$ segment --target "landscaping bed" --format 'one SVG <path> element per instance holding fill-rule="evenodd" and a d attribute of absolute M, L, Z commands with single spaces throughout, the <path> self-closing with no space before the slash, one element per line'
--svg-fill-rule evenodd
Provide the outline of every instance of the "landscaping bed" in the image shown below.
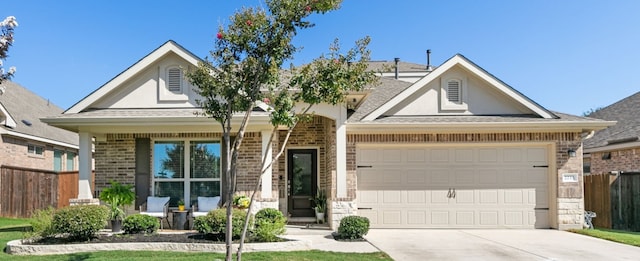
<path fill-rule="evenodd" d="M 24 244 L 31 245 L 41 245 L 64 244 L 76 244 L 99 243 L 125 243 L 148 242 L 186 243 L 224 244 L 224 239 L 216 235 L 206 235 L 194 232 L 188 232 L 184 233 L 167 233 L 145 234 L 99 234 L 87 241 L 77 241 L 64 237 L 49 238 L 31 242 L 24 242 Z M 287 241 L 284 239 L 279 240 L 282 242 Z M 246 242 L 250 244 L 254 242 Z"/>

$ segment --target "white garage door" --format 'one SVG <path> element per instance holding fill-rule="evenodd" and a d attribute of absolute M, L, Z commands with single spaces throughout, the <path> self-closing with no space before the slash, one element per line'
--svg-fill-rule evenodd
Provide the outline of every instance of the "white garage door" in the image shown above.
<path fill-rule="evenodd" d="M 415 146 L 393 147 L 381 145 L 357 147 L 357 191 L 358 215 L 370 218 L 372 228 L 549 228 L 548 183 L 548 156 L 546 147 L 487 146 L 461 147 L 419 147 Z"/>

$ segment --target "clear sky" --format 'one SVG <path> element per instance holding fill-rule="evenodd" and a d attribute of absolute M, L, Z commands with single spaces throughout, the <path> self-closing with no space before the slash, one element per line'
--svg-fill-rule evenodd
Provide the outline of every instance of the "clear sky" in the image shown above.
<path fill-rule="evenodd" d="M 300 33 L 295 42 L 305 47 L 295 60 L 296 64 L 307 62 L 326 51 L 334 38 L 339 38 L 345 46 L 351 46 L 353 41 L 368 34 L 372 39 L 371 47 L 373 60 L 392 60 L 397 57 L 404 61 L 426 64 L 426 49 L 432 49 L 432 64 L 438 65 L 454 55 L 460 53 L 547 109 L 578 115 L 593 108 L 603 107 L 637 92 L 640 87 L 640 1 L 633 0 L 607 1 L 577 0 L 502 1 L 346 0 L 339 11 L 310 18 L 317 26 Z M 227 22 L 230 15 L 243 6 L 256 6 L 262 4 L 260 0 L 202 1 L 143 1 L 97 0 L 51 1 L 19 0 L 0 3 L 0 20 L 9 15 L 15 16 L 19 24 L 15 31 L 15 41 L 4 67 L 17 66 L 17 72 L 13 80 L 64 109 L 68 108 L 171 38 L 200 57 L 205 57 L 212 46 L 218 26 Z"/>

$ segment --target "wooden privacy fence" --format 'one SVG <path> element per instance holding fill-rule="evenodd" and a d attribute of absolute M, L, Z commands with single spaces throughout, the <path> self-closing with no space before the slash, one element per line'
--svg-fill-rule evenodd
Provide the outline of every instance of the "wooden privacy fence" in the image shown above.
<path fill-rule="evenodd" d="M 0 216 L 5 217 L 20 217 L 25 218 L 30 217 L 35 210 L 46 208 L 50 206 L 60 208 L 69 205 L 69 199 L 76 198 L 78 194 L 78 171 L 63 172 L 59 172 L 10 166 L 0 166 Z"/>
<path fill-rule="evenodd" d="M 609 175 L 609 174 L 585 176 L 585 210 L 594 211 L 598 216 L 593 219 L 595 227 L 609 228 L 634 231 L 640 231 L 640 173 L 635 172 L 623 173 L 616 175 Z"/>

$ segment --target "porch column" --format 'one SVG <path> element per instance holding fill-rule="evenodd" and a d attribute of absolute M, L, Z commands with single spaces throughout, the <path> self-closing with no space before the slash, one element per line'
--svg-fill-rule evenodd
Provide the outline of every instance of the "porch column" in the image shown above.
<path fill-rule="evenodd" d="M 267 159 L 262 168 L 262 169 L 271 162 L 272 158 L 272 148 L 273 144 L 269 144 L 271 136 L 273 131 L 271 130 L 261 130 L 262 142 L 262 159 L 266 158 Z M 262 181 L 261 196 L 262 199 L 272 198 L 272 167 L 269 167 L 261 176 Z"/>
<path fill-rule="evenodd" d="M 91 177 L 92 167 L 92 137 L 91 133 L 85 132 L 79 132 L 79 166 L 78 199 L 92 199 Z"/>
<path fill-rule="evenodd" d="M 339 115 L 336 120 L 336 178 L 337 198 L 347 198 L 347 186 L 346 163 L 346 124 L 347 114 L 346 107 L 342 106 L 339 106 L 340 110 Z"/>

